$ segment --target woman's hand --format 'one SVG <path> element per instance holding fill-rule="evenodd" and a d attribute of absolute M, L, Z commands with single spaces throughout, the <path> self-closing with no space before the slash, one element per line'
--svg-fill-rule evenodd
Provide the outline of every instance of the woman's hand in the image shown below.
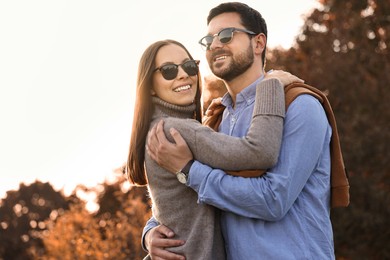
<path fill-rule="evenodd" d="M 222 97 L 218 97 L 220 98 L 216 98 L 212 100 L 210 104 L 205 113 L 205 116 L 212 116 L 214 112 L 214 110 L 220 107 L 221 105 L 222 107 Z"/>
<path fill-rule="evenodd" d="M 265 79 L 275 78 L 280 80 L 283 86 L 286 86 L 290 84 L 295 82 L 300 83 L 304 83 L 304 80 L 303 80 L 292 74 L 288 72 L 281 70 L 271 70 L 265 74 Z"/>

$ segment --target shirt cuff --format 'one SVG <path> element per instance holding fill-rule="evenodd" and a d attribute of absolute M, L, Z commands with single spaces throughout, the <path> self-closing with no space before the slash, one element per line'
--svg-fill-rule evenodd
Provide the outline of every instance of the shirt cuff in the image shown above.
<path fill-rule="evenodd" d="M 141 241 L 141 245 L 144 251 L 147 252 L 148 252 L 148 251 L 145 244 L 145 237 L 147 232 L 150 231 L 151 227 L 150 229 L 146 230 L 145 229 L 142 235 Z"/>
<path fill-rule="evenodd" d="M 187 186 L 192 188 L 193 189 L 197 192 L 198 192 L 202 183 L 212 170 L 212 168 L 199 162 L 195 160 L 190 169 L 189 176 L 187 182 Z"/>
<path fill-rule="evenodd" d="M 144 251 L 148 252 L 148 251 L 145 244 L 145 239 L 147 232 L 149 232 L 152 228 L 156 227 L 159 223 L 152 217 L 152 218 L 148 220 L 148 221 L 143 229 L 141 240 L 141 245 Z"/>

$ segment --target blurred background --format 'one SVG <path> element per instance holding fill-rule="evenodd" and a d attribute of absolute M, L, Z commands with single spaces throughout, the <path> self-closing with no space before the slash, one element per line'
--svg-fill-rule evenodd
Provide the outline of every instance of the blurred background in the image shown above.
<path fill-rule="evenodd" d="M 8 32 L 4 23 L 21 23 L 9 14 L 0 16 L 1 29 L 23 42 L 9 42 L 20 45 L 20 51 L 8 53 L 1 47 L 1 57 L 7 57 L 10 62 L 2 65 L 0 72 L 2 129 L 0 146 L 12 147 L 1 152 L 1 185 L 15 179 L 17 184 L 9 185 L 0 203 L 0 259 L 141 259 L 145 254 L 140 247 L 140 236 L 145 222 L 151 215 L 145 188 L 130 187 L 124 176 L 111 172 L 125 160 L 131 124 L 131 99 L 138 56 L 125 53 L 104 54 L 102 50 L 111 45 L 102 40 L 98 46 L 83 45 L 84 34 L 91 33 L 84 24 L 79 25 L 82 29 L 70 38 L 57 38 L 71 47 L 60 54 L 49 56 L 40 64 L 23 60 L 23 53 L 39 53 L 40 48 L 52 48 L 56 45 L 33 43 L 41 36 L 26 32 L 23 37 L 16 31 Z M 331 217 L 333 222 L 336 254 L 337 259 L 390 259 L 390 174 L 389 170 L 390 74 L 390 2 L 386 0 L 357 0 L 329 1 L 313 1 L 291 43 L 286 45 L 269 44 L 267 54 L 267 69 L 284 69 L 302 78 L 309 84 L 327 92 L 336 116 L 345 163 L 349 174 L 351 202 L 350 207 L 333 209 Z M 219 3 L 210 0 L 198 14 L 197 29 L 186 27 L 179 18 L 170 21 L 172 28 L 181 23 L 181 28 L 170 37 L 162 34 L 155 38 L 140 39 L 153 33 L 153 19 L 160 19 L 170 11 L 183 13 L 194 12 L 191 8 L 172 9 L 165 5 L 161 6 L 163 14 L 148 17 L 149 23 L 131 24 L 127 29 L 143 27 L 145 34 L 136 33 L 119 37 L 123 32 L 116 31 L 115 23 L 128 22 L 115 15 L 110 16 L 107 23 L 101 24 L 103 30 L 112 33 L 110 40 L 132 49 L 134 41 L 142 41 L 140 55 L 149 42 L 163 38 L 173 38 L 183 42 L 197 58 L 205 54 L 186 41 L 196 42 L 205 32 L 205 20 L 208 10 Z M 272 36 L 271 17 L 276 16 L 280 24 L 288 26 L 290 21 L 278 12 L 284 6 L 273 4 L 266 5 L 273 10 L 264 15 Z M 19 6 L 20 12 L 41 22 L 35 25 L 45 27 L 48 33 L 57 33 L 42 17 L 33 17 L 28 6 Z M 86 18 L 97 17 L 92 1 L 81 10 L 73 10 L 74 14 Z M 51 173 L 53 177 L 29 179 L 28 169 Z M 84 163 L 90 153 L 84 147 L 92 143 L 92 149 L 101 151 L 91 159 L 97 163 Z M 58 60 L 74 63 L 70 66 L 49 69 L 51 62 Z M 62 155 L 67 159 L 58 164 L 48 163 L 57 155 L 58 147 L 62 148 Z M 118 71 L 111 68 L 120 59 L 133 60 Z M 11 111 L 18 106 L 24 106 L 22 122 Z M 95 59 L 97 68 L 83 67 L 83 59 Z M 107 113 L 118 114 L 103 125 L 98 119 Z M 83 139 L 75 153 L 72 147 L 77 140 L 65 139 L 67 135 Z M 262 4 L 244 1 L 263 13 Z M 16 83 L 28 84 L 34 82 L 29 89 L 18 89 Z M 22 49 L 24 41 L 35 45 L 36 49 Z M 32 159 L 38 150 L 43 152 L 42 160 Z M 77 156 L 79 164 L 68 166 L 73 156 Z M 67 188 L 60 186 L 70 178 L 74 183 Z M 10 95 L 20 97 L 20 103 L 10 102 Z M 93 173 L 104 172 L 97 180 L 91 181 Z M 95 58 L 90 51 L 93 47 L 102 55 Z M 71 17 L 62 18 L 57 23 L 73 22 Z M 183 38 L 180 31 L 197 31 Z M 122 82 L 119 75 L 128 75 L 130 70 L 134 73 Z M 71 54 L 76 48 L 81 48 L 80 57 Z M 0 1 L 0 9 L 5 13 L 6 3 Z M 149 7 L 138 11 L 148 16 Z M 17 27 L 33 29 L 29 23 Z M 108 105 L 108 100 L 115 101 L 120 105 Z M 4 82 L 13 91 L 6 93 Z M 88 127 L 79 128 L 85 121 L 89 122 Z M 27 106 L 32 102 L 41 102 L 36 106 Z M 102 159 L 107 165 L 97 167 Z M 24 182 L 19 179 L 19 175 L 27 177 Z M 207 74 L 207 68 L 202 67 L 202 73 Z M 91 13 L 85 16 L 86 6 Z M 42 86 L 53 86 L 52 90 Z M 86 73 L 88 77 L 78 77 Z M 80 83 L 74 79 L 84 79 Z M 48 99 L 38 99 L 41 95 Z M 82 88 L 88 85 L 94 88 Z M 40 134 L 32 136 L 32 132 Z"/>
<path fill-rule="evenodd" d="M 209 10 L 221 2 L 216 0 L 183 1 L 179 0 L 150 0 L 138 2 L 123 0 L 108 1 L 104 0 L 77 0 L 61 1 L 39 0 L 33 2 L 28 0 L 0 1 L 0 116 L 1 120 L 0 153 L 0 172 L 8 177 L 0 181 L 0 199 L 8 189 L 16 189 L 21 182 L 27 184 L 37 180 L 50 182 L 56 189 L 62 189 L 69 195 L 76 185 L 81 183 L 91 187 L 107 179 L 112 179 L 112 169 L 126 161 L 132 123 L 135 85 L 139 59 L 145 48 L 157 40 L 170 38 L 182 42 L 191 52 L 194 57 L 201 60 L 200 64 L 203 76 L 209 74 L 203 51 L 197 41 L 206 34 L 206 17 Z M 247 0 L 248 4 L 262 11 L 269 25 L 268 43 L 270 47 L 276 46 L 291 47 L 304 22 L 302 16 L 319 4 L 313 0 L 301 0 L 296 2 L 285 0 L 275 0 L 272 4 L 254 0 Z M 274 5 L 284 6 L 283 10 L 275 12 Z"/>

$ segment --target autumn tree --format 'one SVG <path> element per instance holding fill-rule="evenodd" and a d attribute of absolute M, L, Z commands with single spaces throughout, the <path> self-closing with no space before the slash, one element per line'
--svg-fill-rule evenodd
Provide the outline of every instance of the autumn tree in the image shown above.
<path fill-rule="evenodd" d="M 351 205 L 345 209 L 334 209 L 331 214 L 334 227 L 336 255 L 344 259 L 390 259 L 390 249 L 385 245 L 390 245 L 390 173 L 388 163 L 390 136 L 389 125 L 390 119 L 389 92 L 390 78 L 390 1 L 386 0 L 321 0 L 322 7 L 310 14 L 306 19 L 302 32 L 297 38 L 296 45 L 288 50 L 276 49 L 268 52 L 268 68 L 282 68 L 306 80 L 307 83 L 327 92 L 337 119 L 343 153 L 351 184 Z"/>
<path fill-rule="evenodd" d="M 0 259 L 34 259 L 29 252 L 30 250 L 37 251 L 41 251 L 43 245 L 39 233 L 47 229 L 46 222 L 47 219 L 61 214 L 69 208 L 70 200 L 65 199 L 62 193 L 55 191 L 49 183 L 44 183 L 37 181 L 30 185 L 20 184 L 18 191 L 8 191 L 6 198 L 1 200 L 0 209 Z"/>
<path fill-rule="evenodd" d="M 146 189 L 129 186 L 127 180 L 123 177 L 116 182 L 110 184 L 106 182 L 93 188 L 87 188 L 81 185 L 74 191 L 74 195 L 81 191 L 84 192 L 95 192 L 97 195 L 97 200 L 98 208 L 97 212 L 88 212 L 83 201 L 70 207 L 70 209 L 57 219 L 48 219 L 46 224 L 49 229 L 45 232 L 40 234 L 45 248 L 45 253 L 41 255 L 42 259 L 127 259 L 141 259 L 147 254 L 142 250 L 140 242 L 143 227 L 150 215 L 150 207 L 147 202 L 147 196 Z"/>

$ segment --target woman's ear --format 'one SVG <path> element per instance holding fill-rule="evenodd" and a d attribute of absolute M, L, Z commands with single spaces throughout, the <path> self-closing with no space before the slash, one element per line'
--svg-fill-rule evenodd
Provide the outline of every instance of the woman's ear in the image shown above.
<path fill-rule="evenodd" d="M 150 92 L 152 96 L 156 96 L 156 93 L 153 88 L 152 90 L 151 88 Z"/>

